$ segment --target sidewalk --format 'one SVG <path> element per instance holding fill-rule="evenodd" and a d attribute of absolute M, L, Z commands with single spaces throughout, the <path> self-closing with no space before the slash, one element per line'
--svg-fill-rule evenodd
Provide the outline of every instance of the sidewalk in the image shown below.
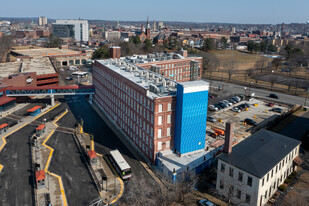
<path fill-rule="evenodd" d="M 111 204 L 115 202 L 122 196 L 124 189 L 124 185 L 122 180 L 118 177 L 117 173 L 109 161 L 107 157 L 106 157 L 101 154 L 96 153 L 97 157 L 96 158 L 96 164 L 90 164 L 88 155 L 86 158 L 89 168 L 94 180 L 97 184 L 97 188 L 104 203 L 107 204 Z M 84 132 L 82 126 L 79 126 L 76 130 L 76 135 L 81 146 L 84 151 L 85 157 L 88 150 L 94 150 L 94 142 L 91 138 L 90 135 Z M 107 181 L 102 179 L 104 174 L 106 175 Z"/>
<path fill-rule="evenodd" d="M 48 173 L 45 173 L 46 177 L 45 183 L 47 187 L 40 189 L 35 189 L 36 198 L 38 206 L 45 206 L 46 202 L 45 195 L 49 193 L 51 204 L 57 206 L 61 206 L 62 202 L 59 182 L 57 178 L 53 176 Z M 36 147 L 32 147 L 32 154 L 33 162 L 37 164 L 40 164 L 40 170 L 44 170 L 47 166 L 48 160 L 52 154 L 51 155 L 50 149 L 42 145 L 47 140 L 47 138 L 51 137 L 54 132 L 56 128 L 56 127 L 53 123 L 49 122 L 47 123 L 46 124 L 46 130 L 43 136 L 37 137 L 37 140 Z"/>

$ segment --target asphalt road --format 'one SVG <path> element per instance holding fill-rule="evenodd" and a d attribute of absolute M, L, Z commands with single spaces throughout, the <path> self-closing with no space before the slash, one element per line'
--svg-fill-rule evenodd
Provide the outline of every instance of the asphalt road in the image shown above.
<path fill-rule="evenodd" d="M 8 126 L 11 127 L 17 124 L 17 121 L 9 118 L 3 117 L 5 118 L 1 118 L 0 121 L 0 125 L 5 123 L 10 125 Z"/>
<path fill-rule="evenodd" d="M 279 96 L 279 100 L 288 103 L 295 104 L 304 105 L 305 99 L 306 98 L 296 96 L 279 93 L 261 89 L 251 88 L 250 89 L 251 94 L 252 92 L 256 93 L 254 94 L 261 97 L 268 97 L 270 93 L 274 93 L 278 95 Z M 244 86 L 240 86 L 235 84 L 220 82 L 221 81 L 216 81 L 204 79 L 202 79 L 211 83 L 211 87 L 217 87 L 220 85 L 224 87 L 223 95 L 227 95 L 227 96 L 235 94 L 245 94 L 245 91 Z M 306 106 L 309 106 L 309 99 L 306 103 Z M 249 87 L 247 90 L 247 95 L 249 92 Z"/>
<path fill-rule="evenodd" d="M 37 103 L 32 103 L 25 106 L 14 112 L 13 113 L 14 115 L 21 116 L 27 116 L 28 114 L 27 110 L 33 108 L 31 107 L 39 106 L 43 106 L 46 104 L 44 103 L 39 102 Z"/>
<path fill-rule="evenodd" d="M 13 134 L 8 137 L 8 143 L 0 154 L 0 163 L 4 165 L 4 169 L 3 173 L 0 177 L 0 206 L 11 206 L 16 205 L 29 206 L 34 205 L 33 196 L 33 174 L 31 168 L 31 158 L 29 144 L 29 136 L 35 131 L 35 126 L 28 125 Z"/>
<path fill-rule="evenodd" d="M 132 169 L 133 177 L 128 184 L 125 185 L 125 191 L 123 196 L 118 203 L 122 203 L 126 205 L 134 204 L 135 200 L 139 200 L 142 205 L 155 205 L 157 203 L 151 204 L 150 198 L 156 198 L 156 193 L 157 195 L 159 187 L 157 184 L 149 174 L 140 163 L 121 141 L 120 141 L 116 135 L 109 127 L 101 118 L 86 100 L 84 97 L 67 97 L 68 102 L 67 102 L 75 117 L 78 121 L 81 117 L 84 121 L 84 132 L 90 133 L 94 135 L 95 145 L 95 150 L 99 153 L 105 154 L 107 151 L 117 149 L 119 150 Z M 147 198 L 140 198 L 143 196 L 147 196 Z"/>
<path fill-rule="evenodd" d="M 54 152 L 49 169 L 52 172 L 61 176 L 63 183 L 68 203 L 68 205 L 75 206 L 83 206 L 87 205 L 94 200 L 99 198 L 99 194 L 97 190 L 90 174 L 74 140 L 73 135 L 60 132 L 55 132 L 49 140 L 47 144 L 55 149 Z"/>

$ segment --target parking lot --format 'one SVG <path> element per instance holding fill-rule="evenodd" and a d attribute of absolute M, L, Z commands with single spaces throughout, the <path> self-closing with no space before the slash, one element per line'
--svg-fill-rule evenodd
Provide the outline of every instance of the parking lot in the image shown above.
<path fill-rule="evenodd" d="M 78 66 L 78 70 L 70 70 L 69 67 L 65 67 L 57 68 L 59 76 L 59 81 L 60 85 L 64 85 L 81 84 L 92 84 L 92 69 L 85 66 Z M 73 75 L 74 72 L 79 72 L 77 71 L 83 72 L 87 72 L 87 77 L 82 77 L 78 78 L 77 75 Z M 67 77 L 71 77 L 71 79 L 70 79 Z"/>
<path fill-rule="evenodd" d="M 207 120 L 207 125 L 206 129 L 207 131 L 206 140 L 210 142 L 210 145 L 216 141 L 215 147 L 223 144 L 224 135 L 219 135 L 220 132 L 216 132 L 216 129 L 225 130 L 225 126 L 226 122 L 234 122 L 234 141 L 238 142 L 250 135 L 254 130 L 256 128 L 262 128 L 277 117 L 288 111 L 289 107 L 286 105 L 280 104 L 264 100 L 253 98 L 251 98 L 250 101 L 245 99 L 240 101 L 225 108 L 215 111 L 209 112 L 209 117 L 213 117 L 213 122 Z M 240 109 L 231 110 L 235 107 L 240 108 Z M 275 109 L 279 111 L 271 111 Z M 269 103 L 274 103 L 270 105 Z"/>

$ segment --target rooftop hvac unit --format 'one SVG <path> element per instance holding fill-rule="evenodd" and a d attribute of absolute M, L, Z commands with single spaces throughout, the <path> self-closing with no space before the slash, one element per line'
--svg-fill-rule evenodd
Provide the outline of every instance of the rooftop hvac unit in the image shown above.
<path fill-rule="evenodd" d="M 165 78 L 162 82 L 162 86 L 165 87 L 166 87 L 166 82 Z"/>
<path fill-rule="evenodd" d="M 158 79 L 160 78 L 155 78 L 155 83 L 158 84 L 160 80 Z"/>
<path fill-rule="evenodd" d="M 156 85 L 150 84 L 149 86 L 149 90 L 152 92 L 157 93 L 160 91 L 158 87 Z"/>
<path fill-rule="evenodd" d="M 160 93 L 166 93 L 167 92 L 167 88 L 165 87 L 159 87 L 160 91 Z"/>

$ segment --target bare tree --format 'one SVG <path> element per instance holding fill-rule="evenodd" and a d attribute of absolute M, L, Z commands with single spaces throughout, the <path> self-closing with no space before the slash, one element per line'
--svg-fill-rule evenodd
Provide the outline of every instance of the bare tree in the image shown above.
<path fill-rule="evenodd" d="M 254 69 L 252 68 L 245 70 L 245 81 L 247 81 L 247 78 L 252 76 L 253 72 L 254 74 Z"/>
<path fill-rule="evenodd" d="M 262 57 L 261 59 L 260 57 L 260 60 L 256 62 L 255 66 L 258 71 L 259 69 L 261 73 L 267 68 L 268 60 L 266 57 Z"/>
<path fill-rule="evenodd" d="M 228 78 L 230 82 L 232 76 L 235 71 L 235 69 L 236 69 L 238 65 L 237 62 L 236 62 L 234 57 L 232 55 L 232 57 L 228 59 L 225 65 L 226 66 L 226 70 L 228 74 Z"/>
<path fill-rule="evenodd" d="M 282 59 L 280 58 L 274 58 L 272 61 L 272 63 L 275 67 L 277 72 L 278 67 L 281 65 L 282 61 Z"/>
<path fill-rule="evenodd" d="M 212 76 L 212 72 L 216 71 L 219 66 L 220 66 L 220 62 L 218 58 L 214 54 L 207 52 L 208 53 L 204 53 L 206 54 L 201 56 L 203 56 L 203 67 L 204 73 L 207 72 L 208 72 L 210 77 Z"/>
<path fill-rule="evenodd" d="M 274 82 L 275 84 L 278 79 L 277 75 L 271 74 L 269 80 L 271 84 L 271 91 L 273 88 Z"/>
<path fill-rule="evenodd" d="M 255 84 L 257 84 L 260 76 L 260 72 L 259 74 L 258 70 L 254 69 L 256 70 L 253 70 L 250 77 L 255 80 Z"/>

